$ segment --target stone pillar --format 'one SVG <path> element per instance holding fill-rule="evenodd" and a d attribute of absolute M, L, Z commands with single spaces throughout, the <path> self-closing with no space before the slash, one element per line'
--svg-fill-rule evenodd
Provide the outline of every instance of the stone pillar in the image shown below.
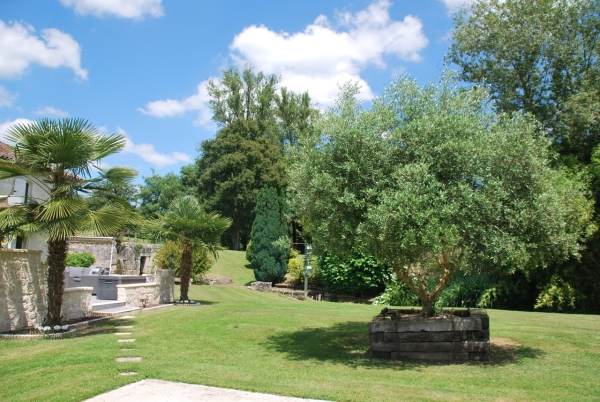
<path fill-rule="evenodd" d="M 174 300 L 174 270 L 166 269 L 168 270 L 158 269 L 155 273 L 154 278 L 154 282 L 159 284 L 159 303 L 172 303 Z"/>

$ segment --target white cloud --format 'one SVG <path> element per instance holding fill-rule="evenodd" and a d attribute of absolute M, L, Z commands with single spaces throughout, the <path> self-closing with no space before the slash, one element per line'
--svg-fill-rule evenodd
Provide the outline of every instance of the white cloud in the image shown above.
<path fill-rule="evenodd" d="M 230 55 L 239 66 L 250 64 L 258 71 L 281 76 L 281 85 L 295 92 L 309 91 L 312 99 L 322 106 L 332 105 L 339 92 L 339 85 L 351 81 L 358 82 L 362 89 L 362 99 L 367 100 L 374 96 L 368 84 L 360 75 L 361 71 L 372 65 L 382 68 L 387 68 L 383 58 L 387 55 L 394 55 L 402 60 L 421 61 L 420 51 L 427 46 L 428 40 L 422 30 L 422 22 L 416 17 L 408 15 L 401 21 L 391 20 L 388 10 L 392 3 L 388 0 L 376 0 L 366 8 L 356 13 L 338 13 L 335 25 L 325 15 L 320 15 L 304 31 L 291 34 L 283 32 L 277 33 L 264 26 L 249 26 L 235 36 L 230 46 Z M 208 80 L 199 84 L 196 94 L 182 100 L 165 99 L 147 103 L 144 108 L 138 108 L 139 112 L 158 117 L 171 117 L 190 111 L 199 111 L 199 116 L 194 123 L 205 126 L 211 124 L 212 112 L 206 103 L 208 99 L 206 85 Z"/>
<path fill-rule="evenodd" d="M 4 141 L 3 142 L 12 144 L 12 142 L 7 140 L 5 137 L 7 133 L 7 130 L 12 126 L 16 124 L 27 124 L 32 123 L 32 121 L 24 118 L 18 118 L 16 119 L 11 121 L 3 122 L 5 123 L 0 123 L 0 141 Z"/>
<path fill-rule="evenodd" d="M 19 94 L 14 94 L 7 90 L 4 86 L 0 85 L 0 107 L 11 107 L 13 103 L 17 98 Z"/>
<path fill-rule="evenodd" d="M 153 145 L 145 143 L 135 144 L 133 142 L 122 128 L 118 127 L 117 129 L 117 133 L 126 136 L 126 143 L 122 152 L 135 154 L 139 156 L 144 160 L 157 167 L 163 167 L 183 162 L 190 163 L 192 160 L 190 156 L 181 152 L 173 152 L 170 154 L 162 154 L 156 151 Z"/>
<path fill-rule="evenodd" d="M 212 112 L 206 102 L 209 100 L 207 86 L 208 79 L 198 84 L 196 94 L 182 100 L 176 100 L 170 99 L 148 102 L 144 108 L 138 108 L 137 110 L 145 114 L 161 118 L 181 115 L 189 111 L 197 111 L 199 114 L 194 123 L 197 125 L 210 125 L 212 117 Z"/>
<path fill-rule="evenodd" d="M 439 0 L 442 2 L 446 5 L 447 8 L 449 13 L 454 13 L 458 11 L 463 7 L 471 4 L 475 2 L 477 0 Z"/>
<path fill-rule="evenodd" d="M 68 111 L 64 111 L 53 107 L 47 106 L 34 111 L 33 113 L 44 116 L 51 117 L 66 117 L 70 116 Z"/>
<path fill-rule="evenodd" d="M 390 0 L 376 0 L 365 9 L 355 13 L 344 12 L 337 15 L 337 27 L 322 14 L 303 31 L 291 34 L 284 32 L 277 33 L 264 26 L 249 26 L 235 37 L 230 47 L 232 57 L 240 65 L 248 63 L 254 66 L 258 71 L 282 76 L 281 84 L 294 91 L 309 91 L 313 99 L 323 105 L 331 105 L 338 92 L 338 85 L 350 80 L 358 82 L 362 87 L 364 100 L 374 97 L 370 87 L 360 76 L 361 71 L 372 65 L 382 68 L 387 68 L 383 56 L 392 54 L 402 60 L 411 61 L 421 61 L 420 51 L 427 46 L 428 40 L 424 34 L 422 22 L 416 16 L 408 15 L 401 21 L 392 20 L 388 10 L 391 5 Z"/>
<path fill-rule="evenodd" d="M 145 16 L 160 17 L 164 15 L 164 10 L 161 4 L 162 0 L 59 0 L 63 5 L 74 9 L 77 14 L 83 15 L 87 15 L 91 14 L 98 17 L 111 16 L 115 16 L 119 18 L 130 18 L 139 20 L 144 19 Z"/>
<path fill-rule="evenodd" d="M 0 20 L 0 78 L 19 78 L 26 73 L 29 66 L 34 63 L 51 68 L 66 67 L 72 69 L 76 75 L 83 79 L 87 79 L 87 71 L 81 67 L 80 55 L 81 51 L 79 44 L 68 34 L 54 28 L 42 29 L 41 34 L 41 40 L 37 35 L 34 28 L 30 25 L 17 22 L 10 22 L 6 24 Z"/>

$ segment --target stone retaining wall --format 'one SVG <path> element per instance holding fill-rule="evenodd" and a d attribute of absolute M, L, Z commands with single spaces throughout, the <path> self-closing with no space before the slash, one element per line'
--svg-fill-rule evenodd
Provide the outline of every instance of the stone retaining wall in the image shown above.
<path fill-rule="evenodd" d="M 120 302 L 125 302 L 126 306 L 144 307 L 144 299 L 146 306 L 160 303 L 160 287 L 159 283 L 141 283 L 139 284 L 135 284 L 117 285 L 117 300 Z"/>
<path fill-rule="evenodd" d="M 372 353 L 374 357 L 381 358 L 408 360 L 463 361 L 489 361 L 489 318 L 485 312 L 478 311 L 467 317 L 448 316 L 444 317 L 424 318 L 416 316 L 394 319 L 378 319 L 369 323 L 368 327 Z"/>
<path fill-rule="evenodd" d="M 96 267 L 107 268 L 111 267 L 111 261 L 115 252 L 113 245 L 113 237 L 96 237 L 74 236 L 69 238 L 69 244 L 68 249 L 69 253 L 82 253 L 84 252 L 89 253 L 95 256 L 96 261 L 91 267 Z"/>
<path fill-rule="evenodd" d="M 47 264 L 41 261 L 42 251 L 36 250 L 12 250 L 0 250 L 0 332 L 16 330 L 42 323 L 47 314 Z M 73 288 L 64 290 L 63 303 L 61 312 L 64 321 L 91 315 L 91 296 L 92 288 Z"/>
<path fill-rule="evenodd" d="M 0 332 L 15 330 L 41 323 L 46 314 L 47 280 L 47 265 L 41 262 L 42 251 L 36 250 L 0 250 Z"/>

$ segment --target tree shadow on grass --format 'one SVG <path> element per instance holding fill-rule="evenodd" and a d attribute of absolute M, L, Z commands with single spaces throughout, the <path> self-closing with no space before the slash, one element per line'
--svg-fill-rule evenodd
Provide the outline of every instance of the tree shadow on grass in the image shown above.
<path fill-rule="evenodd" d="M 377 369 L 393 368 L 419 371 L 422 367 L 437 365 L 456 365 L 499 366 L 517 363 L 523 359 L 543 357 L 543 351 L 521 345 L 508 339 L 492 340 L 490 347 L 491 360 L 487 362 L 462 362 L 456 361 L 438 362 L 402 361 L 373 358 L 370 353 L 367 328 L 367 322 L 345 322 L 334 324 L 329 327 L 306 327 L 297 331 L 279 332 L 269 337 L 263 346 L 273 351 L 284 354 L 288 359 L 301 361 L 310 360 L 326 361 L 350 366 L 354 368 L 359 367 Z"/>
<path fill-rule="evenodd" d="M 250 263 L 246 264 L 244 266 L 246 269 L 253 270 L 253 269 Z M 243 286 L 249 286 L 255 281 L 250 281 L 248 282 Z"/>

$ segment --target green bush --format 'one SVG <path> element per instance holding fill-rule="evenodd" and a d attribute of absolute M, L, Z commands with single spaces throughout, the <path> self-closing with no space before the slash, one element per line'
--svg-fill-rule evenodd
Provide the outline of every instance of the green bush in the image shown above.
<path fill-rule="evenodd" d="M 323 284 L 329 292 L 338 293 L 349 293 L 357 295 L 370 294 L 376 294 L 384 289 L 385 285 L 384 281 L 388 268 L 374 258 L 365 256 L 361 254 L 356 254 L 347 259 L 343 259 L 329 253 L 324 253 L 318 257 L 318 264 Z"/>
<path fill-rule="evenodd" d="M 87 268 L 94 264 L 96 260 L 95 256 L 90 253 L 84 252 L 82 253 L 68 253 L 66 258 L 65 265 L 71 267 L 82 267 Z"/>
<path fill-rule="evenodd" d="M 298 258 L 299 254 L 296 250 L 292 249 L 290 255 L 287 268 L 288 276 L 293 284 L 297 286 L 303 286 L 304 282 L 305 270 L 306 270 L 302 260 Z M 319 267 L 316 258 L 312 258 L 310 263 L 312 270 L 311 274 L 308 279 L 310 287 L 316 287 L 321 285 L 321 276 Z"/>
<path fill-rule="evenodd" d="M 286 273 L 290 248 L 289 227 L 286 215 L 287 204 L 283 192 L 271 187 L 265 187 L 259 191 L 256 207 L 256 216 L 252 227 L 250 247 L 247 247 L 246 256 L 252 267 L 257 281 L 277 283 L 282 282 Z"/>
<path fill-rule="evenodd" d="M 373 304 L 393 306 L 420 306 L 421 302 L 418 297 L 414 293 L 405 283 L 397 279 L 396 273 L 392 273 L 386 281 L 385 280 L 386 287 L 383 293 L 375 298 Z"/>
<path fill-rule="evenodd" d="M 154 258 L 154 263 L 158 268 L 165 269 L 169 269 L 169 255 L 173 254 L 173 268 L 177 277 L 179 276 L 181 252 L 181 242 L 167 241 L 158 251 Z M 192 263 L 192 269 L 191 276 L 194 283 L 200 282 L 204 274 L 208 272 L 212 266 L 214 262 L 208 251 L 198 248 L 193 252 Z"/>

